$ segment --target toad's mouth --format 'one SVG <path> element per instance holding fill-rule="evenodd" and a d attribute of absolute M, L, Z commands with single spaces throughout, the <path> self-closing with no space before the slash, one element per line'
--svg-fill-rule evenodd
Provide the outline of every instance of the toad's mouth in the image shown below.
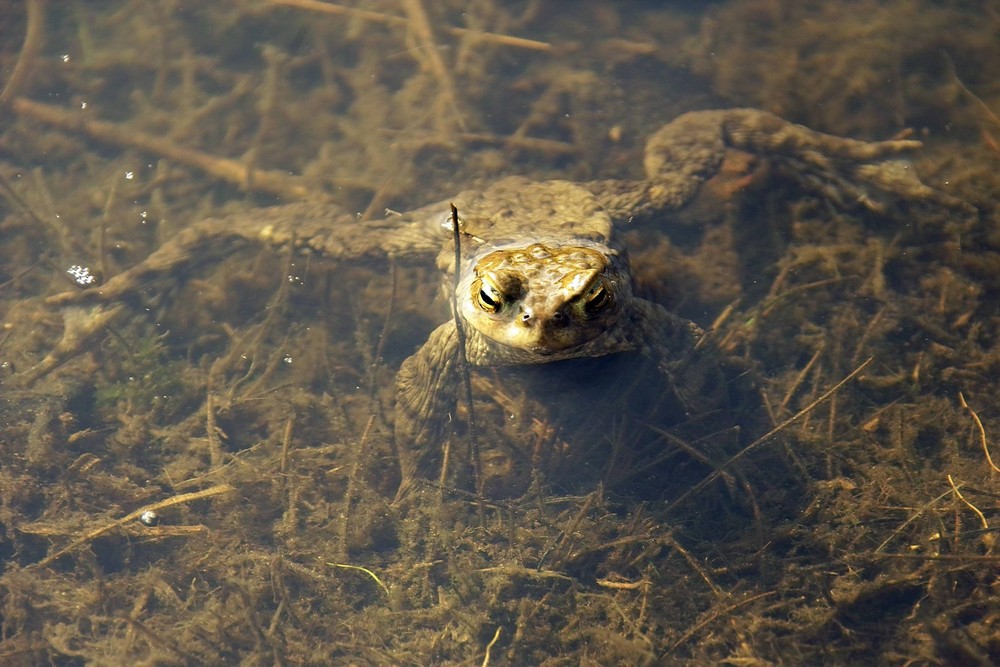
<path fill-rule="evenodd" d="M 552 357 L 561 358 L 568 356 L 572 356 L 578 350 L 583 348 L 594 339 L 597 335 L 583 337 L 575 337 L 571 340 L 549 340 L 544 344 L 534 344 L 522 346 L 529 352 L 540 357 L 548 358 Z"/>

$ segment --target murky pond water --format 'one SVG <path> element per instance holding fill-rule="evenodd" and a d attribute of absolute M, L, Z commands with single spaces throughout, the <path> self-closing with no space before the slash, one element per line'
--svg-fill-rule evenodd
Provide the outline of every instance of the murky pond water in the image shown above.
<path fill-rule="evenodd" d="M 12 664 L 649 664 L 743 662 L 990 664 L 1000 661 L 995 588 L 997 326 L 1000 13 L 985 2 L 499 2 L 185 2 L 44 3 L 28 0 L 0 20 L 3 125 L 0 140 L 0 662 Z M 471 372 L 471 411 L 461 373 L 450 376 L 431 463 L 398 494 L 407 445 L 398 436 L 396 373 L 452 314 L 436 249 L 451 241 L 399 231 L 420 207 L 477 192 L 508 175 L 591 184 L 630 257 L 635 295 L 701 327 L 682 356 L 714 359 L 727 401 L 703 401 L 713 384 L 649 344 L 620 354 Z M 848 157 L 730 127 L 728 142 L 744 146 L 692 175 L 707 181 L 693 201 L 615 213 L 623 192 L 606 183 L 641 183 L 646 137 L 688 110 L 754 107 L 835 136 L 924 143 L 898 156 Z M 605 302 L 597 281 L 559 312 L 592 317 Z M 523 297 L 505 277 L 479 302 L 488 312 Z"/>

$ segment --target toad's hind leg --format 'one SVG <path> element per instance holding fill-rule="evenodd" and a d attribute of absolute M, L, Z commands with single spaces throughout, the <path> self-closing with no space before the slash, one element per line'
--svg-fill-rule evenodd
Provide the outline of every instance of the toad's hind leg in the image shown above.
<path fill-rule="evenodd" d="M 951 208 L 969 209 L 968 204 L 923 184 L 908 163 L 897 156 L 921 148 L 922 142 L 904 139 L 868 142 L 821 133 L 785 120 L 774 114 L 756 109 L 733 109 L 713 111 L 697 111 L 681 115 L 653 134 L 647 142 L 644 164 L 653 199 L 659 200 L 662 208 L 677 208 L 684 205 L 696 192 L 701 183 L 717 173 L 727 147 L 787 162 L 796 176 L 807 186 L 832 199 L 848 203 L 852 201 L 879 212 L 885 208 L 884 196 L 912 201 L 922 201 Z"/>

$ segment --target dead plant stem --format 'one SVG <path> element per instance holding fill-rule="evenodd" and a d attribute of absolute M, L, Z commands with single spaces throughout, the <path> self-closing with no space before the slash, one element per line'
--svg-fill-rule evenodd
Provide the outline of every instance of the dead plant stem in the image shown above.
<path fill-rule="evenodd" d="M 980 443 L 984 453 L 987 462 L 993 472 L 1000 472 L 1000 468 L 997 467 L 992 458 L 989 450 L 987 438 L 984 426 L 978 415 L 967 403 L 962 392 L 958 393 L 960 405 L 969 412 L 975 424 L 979 434 Z"/>
<path fill-rule="evenodd" d="M 400 0 L 409 19 L 408 32 L 417 42 L 420 48 L 412 51 L 412 55 L 428 69 L 438 82 L 441 92 L 438 102 L 439 109 L 438 118 L 441 122 L 439 129 L 446 135 L 451 135 L 456 127 L 461 130 L 466 129 L 460 108 L 454 80 L 444 63 L 436 44 L 430 22 L 421 0 Z M 450 116 L 454 123 L 454 127 L 443 120 Z"/>
<path fill-rule="evenodd" d="M 701 491 L 720 477 L 723 472 L 750 453 L 769 441 L 780 432 L 809 413 L 833 395 L 871 364 L 873 357 L 869 357 L 853 371 L 804 408 L 749 444 L 726 461 L 718 466 L 716 470 L 668 505 L 665 511 L 670 512 Z"/>
<path fill-rule="evenodd" d="M 990 528 L 986 519 L 982 511 L 980 510 L 968 500 L 965 497 L 961 492 L 959 486 L 955 484 L 955 483 L 950 473 L 947 477 L 949 484 L 956 497 L 961 501 L 975 513 L 981 522 L 983 529 L 988 530 Z"/>
<path fill-rule="evenodd" d="M 270 0 L 273 6 L 285 6 L 334 15 L 342 15 L 366 21 L 390 25 L 407 26 L 407 18 L 315 0 Z M 440 31 L 459 38 L 470 38 L 501 45 L 544 52 L 549 52 L 553 50 L 552 44 L 546 42 L 497 33 L 485 32 L 452 26 L 441 26 Z"/>
<path fill-rule="evenodd" d="M 241 161 L 221 158 L 178 145 L 168 139 L 157 137 L 112 123 L 92 119 L 79 112 L 75 112 L 23 98 L 17 98 L 10 104 L 15 113 L 66 131 L 80 133 L 94 140 L 122 147 L 127 147 L 149 152 L 199 170 L 209 175 L 247 190 L 252 188 L 256 191 L 276 195 L 288 200 L 299 200 L 323 197 L 312 189 L 300 177 L 280 171 L 266 170 L 254 170 L 252 179 L 248 178 L 248 166 Z"/>
<path fill-rule="evenodd" d="M 776 594 L 776 591 L 769 591 L 744 599 L 720 609 L 714 610 L 703 619 L 688 629 L 670 648 L 675 651 L 686 643 L 699 632 L 711 623 L 720 618 L 735 611 L 740 608 L 762 599 Z"/>
<path fill-rule="evenodd" d="M 797 374 L 795 379 L 785 394 L 779 406 L 779 411 L 783 413 L 785 411 L 793 396 L 821 356 L 825 350 L 826 346 L 825 342 L 822 342 L 813 355 L 802 370 Z"/>
<path fill-rule="evenodd" d="M 41 48 L 44 38 L 45 0 L 26 0 L 26 29 L 24 41 L 16 62 L 7 82 L 0 93 L 0 107 L 5 107 L 13 100 L 30 74 L 32 66 Z"/>
<path fill-rule="evenodd" d="M 41 568 L 49 565 L 63 556 L 132 521 L 138 520 L 140 516 L 146 512 L 151 512 L 178 505 L 237 491 L 232 485 L 224 483 L 201 491 L 177 495 L 161 501 L 143 506 L 126 515 L 99 528 L 89 531 L 66 546 L 27 568 Z"/>

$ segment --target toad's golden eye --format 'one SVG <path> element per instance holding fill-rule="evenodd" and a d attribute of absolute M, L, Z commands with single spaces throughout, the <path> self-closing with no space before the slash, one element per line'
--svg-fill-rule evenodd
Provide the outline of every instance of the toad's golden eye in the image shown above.
<path fill-rule="evenodd" d="M 604 309 L 611 303 L 611 295 L 605 280 L 600 277 L 594 284 L 590 290 L 583 296 L 583 304 L 585 313 L 592 316 Z"/>
<path fill-rule="evenodd" d="M 503 308 L 504 302 L 504 298 L 496 286 L 483 281 L 479 281 L 479 287 L 477 295 L 477 302 L 480 308 L 489 313 L 497 313 Z"/>

